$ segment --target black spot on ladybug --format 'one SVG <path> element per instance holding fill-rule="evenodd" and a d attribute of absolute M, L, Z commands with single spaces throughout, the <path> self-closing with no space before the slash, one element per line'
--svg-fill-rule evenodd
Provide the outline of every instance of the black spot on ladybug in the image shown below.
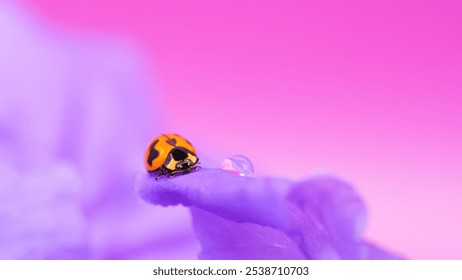
<path fill-rule="evenodd" d="M 172 156 L 175 161 L 179 161 L 183 160 L 187 158 L 187 153 L 184 151 L 180 149 L 173 149 L 171 153 Z"/>
<path fill-rule="evenodd" d="M 147 164 L 150 166 L 152 166 L 152 161 L 158 157 L 159 156 L 159 152 L 155 149 L 155 145 L 160 141 L 158 140 L 156 140 L 150 145 L 149 150 L 149 155 L 147 159 Z"/>
<path fill-rule="evenodd" d="M 168 140 L 166 142 L 170 145 L 175 147 L 176 145 L 176 139 L 172 138 L 168 138 Z"/>

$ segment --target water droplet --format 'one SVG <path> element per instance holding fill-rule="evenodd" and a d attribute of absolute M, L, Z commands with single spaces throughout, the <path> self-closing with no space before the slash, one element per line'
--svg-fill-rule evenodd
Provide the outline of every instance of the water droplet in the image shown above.
<path fill-rule="evenodd" d="M 253 176 L 254 174 L 254 170 L 252 162 L 246 157 L 242 155 L 234 155 L 225 159 L 221 164 L 221 169 L 237 174 L 241 176 Z"/>

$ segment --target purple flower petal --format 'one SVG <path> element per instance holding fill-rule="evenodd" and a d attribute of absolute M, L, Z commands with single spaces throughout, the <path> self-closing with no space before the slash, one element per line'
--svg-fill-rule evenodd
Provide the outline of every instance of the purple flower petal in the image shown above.
<path fill-rule="evenodd" d="M 142 198 L 152 203 L 164 206 L 182 204 L 186 206 L 195 206 L 203 210 L 208 211 L 235 222 L 250 222 L 266 226 L 279 227 L 283 228 L 287 227 L 287 215 L 284 209 L 284 198 L 289 190 L 291 184 L 288 180 L 267 178 L 259 179 L 239 176 L 219 169 L 208 169 L 204 168 L 190 174 L 170 178 L 164 177 L 158 180 L 148 174 L 138 177 L 137 188 Z"/>
<path fill-rule="evenodd" d="M 350 239 L 355 240 L 360 239 L 366 223 L 366 209 L 362 200 L 352 187 L 343 181 L 331 176 L 318 176 L 295 184 L 288 198 L 292 202 L 300 208 L 304 213 L 314 215 L 323 224 L 327 231 L 331 233 L 333 239 L 338 240 Z"/>
<path fill-rule="evenodd" d="M 200 258 L 211 259 L 367 259 L 371 258 L 392 259 L 396 257 L 362 240 L 361 236 L 365 221 L 365 205 L 351 186 L 336 178 L 329 176 L 318 177 L 296 183 L 278 178 L 255 178 L 243 177 L 217 169 L 203 169 L 191 174 L 157 180 L 149 174 L 140 176 L 137 182 L 137 189 L 142 198 L 151 203 L 165 206 L 181 204 L 191 207 L 195 232 L 202 246 Z"/>
<path fill-rule="evenodd" d="M 352 186 L 341 180 L 332 176 L 319 176 L 293 184 L 293 188 L 288 197 L 288 199 L 300 213 L 300 217 L 293 220 L 297 229 L 296 234 L 303 237 L 303 242 L 300 244 L 311 258 L 318 259 L 330 259 L 334 258 L 343 259 L 395 259 L 400 257 L 389 253 L 363 240 L 362 235 L 366 222 L 366 209 L 362 200 Z"/>
<path fill-rule="evenodd" d="M 191 207 L 191 211 L 193 218 L 193 224 L 197 237 L 202 245 L 202 251 L 199 256 L 200 259 L 307 259 L 298 244 L 282 231 L 278 229 L 253 223 L 237 223 L 195 207 Z"/>

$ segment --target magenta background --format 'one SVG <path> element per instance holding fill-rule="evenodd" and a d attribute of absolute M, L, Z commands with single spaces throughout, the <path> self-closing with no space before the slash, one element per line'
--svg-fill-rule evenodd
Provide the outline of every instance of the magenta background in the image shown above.
<path fill-rule="evenodd" d="M 367 202 L 370 215 L 366 236 L 384 246 L 409 258 L 426 259 L 462 259 L 462 202 L 462 5 L 459 1 L 165 1 L 23 0 L 44 18 L 65 28 L 133 40 L 146 52 L 153 79 L 162 94 L 165 129 L 186 135 L 202 151 L 218 161 L 231 154 L 240 153 L 252 158 L 258 175 L 274 174 L 296 179 L 321 172 L 332 172 L 353 183 Z"/>

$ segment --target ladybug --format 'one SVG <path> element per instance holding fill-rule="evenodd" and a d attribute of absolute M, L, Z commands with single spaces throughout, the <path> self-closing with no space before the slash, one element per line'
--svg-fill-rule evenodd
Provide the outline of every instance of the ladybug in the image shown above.
<path fill-rule="evenodd" d="M 150 143 L 146 151 L 145 158 L 145 167 L 149 173 L 160 172 L 156 179 L 166 175 L 170 177 L 174 176 L 180 173 L 187 174 L 200 168 L 199 163 L 199 159 L 196 154 L 196 150 L 188 140 L 181 136 L 176 134 L 163 134 L 154 138 Z"/>

